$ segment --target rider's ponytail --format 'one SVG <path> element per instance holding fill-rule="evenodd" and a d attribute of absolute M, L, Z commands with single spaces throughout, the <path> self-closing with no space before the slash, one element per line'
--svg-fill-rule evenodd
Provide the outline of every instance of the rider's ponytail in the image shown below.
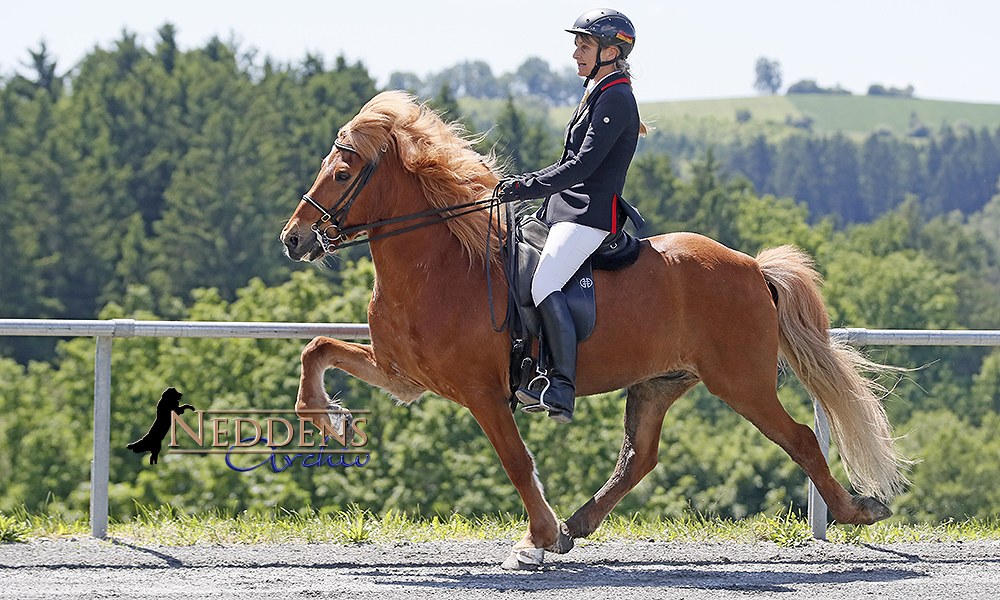
<path fill-rule="evenodd" d="M 632 77 L 629 64 L 626 58 L 620 57 L 616 60 L 615 65 L 616 69 L 622 73 L 628 81 L 630 86 L 632 85 Z M 648 128 L 645 123 L 640 120 L 640 129 L 639 131 L 640 135 L 645 136 L 648 132 Z"/>

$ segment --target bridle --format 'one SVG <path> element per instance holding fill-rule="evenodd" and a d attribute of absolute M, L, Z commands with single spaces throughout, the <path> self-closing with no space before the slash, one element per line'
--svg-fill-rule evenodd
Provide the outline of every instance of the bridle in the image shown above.
<path fill-rule="evenodd" d="M 381 155 L 373 161 L 366 163 L 331 209 L 327 210 L 307 194 L 302 195 L 302 199 L 321 213 L 321 218 L 312 224 L 311 229 L 316 235 L 324 251 L 328 253 L 335 249 L 338 241 L 364 229 L 364 227 L 344 227 L 344 222 L 354 202 L 360 193 L 369 182 L 379 164 Z M 349 152 L 360 156 L 352 146 L 338 140 L 334 142 L 334 147 L 344 152 Z M 336 235 L 332 237 L 329 232 L 331 227 Z"/>
<path fill-rule="evenodd" d="M 310 226 L 325 253 L 331 253 L 339 249 L 368 243 L 423 227 L 437 224 L 458 217 L 489 208 L 498 202 L 495 189 L 491 197 L 462 204 L 437 208 L 421 212 L 353 226 L 345 226 L 344 223 L 355 200 L 370 180 L 380 162 L 381 154 L 373 161 L 365 164 L 331 209 L 326 209 L 307 194 L 302 195 L 302 200 L 321 212 L 321 217 Z M 344 241 L 355 234 L 375 228 L 412 220 L 441 215 L 438 219 L 426 221 L 377 235 L 349 241 Z M 339 150 L 361 156 L 352 146 L 337 140 L 333 145 Z M 382 153 L 386 152 L 388 148 L 382 147 Z"/>

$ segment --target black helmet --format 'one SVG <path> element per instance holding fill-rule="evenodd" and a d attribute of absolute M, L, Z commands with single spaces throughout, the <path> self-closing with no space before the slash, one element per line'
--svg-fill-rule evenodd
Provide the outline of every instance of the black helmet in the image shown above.
<path fill-rule="evenodd" d="M 635 31 L 633 24 L 624 14 L 612 9 L 592 9 L 578 17 L 572 28 L 565 30 L 570 33 L 588 35 L 595 37 L 601 47 L 608 47 L 615 46 L 619 47 L 621 59 L 627 57 L 634 45 Z"/>

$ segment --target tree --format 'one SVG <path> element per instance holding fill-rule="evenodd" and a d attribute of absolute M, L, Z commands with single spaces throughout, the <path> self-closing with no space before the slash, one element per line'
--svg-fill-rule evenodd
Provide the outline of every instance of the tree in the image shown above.
<path fill-rule="evenodd" d="M 424 84 L 421 78 L 416 74 L 408 72 L 393 72 L 390 76 L 387 86 L 387 89 L 405 90 L 418 95 L 423 93 Z"/>
<path fill-rule="evenodd" d="M 432 73 L 423 78 L 411 72 L 394 72 L 390 76 L 387 88 L 406 90 L 424 98 L 431 98 L 437 93 L 446 82 L 455 98 L 470 97 L 488 99 L 500 99 L 509 94 L 521 99 L 532 97 L 549 106 L 564 106 L 574 104 L 582 94 L 581 81 L 574 69 L 567 67 L 560 72 L 553 71 L 545 60 L 535 57 L 530 57 L 514 71 L 495 77 L 489 66 L 481 61 L 459 63 L 436 73 Z"/>
<path fill-rule="evenodd" d="M 906 520 L 913 522 L 932 522 L 950 519 L 961 520 L 973 517 L 984 519 L 996 518 L 1000 497 L 1000 488 L 996 484 L 1000 474 L 997 461 L 984 459 L 1000 453 L 1000 437 L 996 434 L 1000 426 L 1000 420 L 995 413 L 988 414 L 981 427 L 974 427 L 948 410 L 920 413 L 902 429 L 911 432 L 900 441 L 904 451 L 921 459 L 910 476 L 913 485 L 893 503 L 893 509 Z"/>
<path fill-rule="evenodd" d="M 754 86 L 759 92 L 773 95 L 777 94 L 781 87 L 782 83 L 782 77 L 780 68 L 780 64 L 776 61 L 769 60 L 765 57 L 761 57 L 757 60 L 756 67 L 756 78 Z"/>
<path fill-rule="evenodd" d="M 819 188 L 821 180 L 820 140 L 811 136 L 797 135 L 786 138 L 777 155 L 773 187 L 782 195 L 790 196 L 800 202 L 804 202 L 818 215 L 828 214 L 829 210 Z"/>
<path fill-rule="evenodd" d="M 869 87 L 867 94 L 870 96 L 878 96 L 901 97 L 912 98 L 914 95 L 914 87 L 911 85 L 904 89 L 894 87 L 886 89 L 882 84 L 874 84 Z"/>
<path fill-rule="evenodd" d="M 568 68 L 562 73 L 553 72 L 546 61 L 536 57 L 530 57 L 513 73 L 504 75 L 501 79 L 510 82 L 510 92 L 516 95 L 533 95 L 543 99 L 551 106 L 563 106 L 573 104 L 581 94 L 581 88 L 580 79 L 573 70 Z"/>
<path fill-rule="evenodd" d="M 861 159 L 859 165 L 859 186 L 861 197 L 867 209 L 867 217 L 874 218 L 897 206 L 904 198 L 904 192 L 900 180 L 899 153 L 895 151 L 897 145 L 894 140 L 884 140 L 874 132 L 866 140 L 861 149 Z"/>
<path fill-rule="evenodd" d="M 447 81 L 442 83 L 441 87 L 435 97 L 428 101 L 428 105 L 437 112 L 447 121 L 460 120 L 461 113 L 459 105 L 451 90 L 449 83 Z"/>
<path fill-rule="evenodd" d="M 678 206 L 675 192 L 679 182 L 672 169 L 670 155 L 661 153 L 647 153 L 636 157 L 630 168 L 623 193 L 624 198 L 641 212 L 646 221 L 645 229 L 641 233 L 645 236 L 649 236 L 681 230 L 685 228 L 686 220 L 693 216 L 694 208 L 690 206 Z M 996 204 L 1000 207 L 1000 201 Z"/>
<path fill-rule="evenodd" d="M 493 74 L 490 66 L 482 61 L 467 61 L 446 69 L 435 75 L 427 78 L 425 84 L 430 86 L 431 93 L 436 92 L 444 81 L 448 81 L 453 91 L 457 97 L 470 96 L 481 98 L 491 98 L 498 99 L 503 97 L 505 93 Z"/>
<path fill-rule="evenodd" d="M 510 171 L 517 173 L 539 170 L 555 162 L 558 158 L 557 139 L 549 133 L 544 121 L 529 122 L 525 114 L 516 105 L 512 96 L 508 96 L 503 109 L 497 120 L 495 140 L 498 154 L 505 159 Z"/>
<path fill-rule="evenodd" d="M 167 74 L 172 74 L 176 63 L 178 51 L 176 40 L 176 27 L 170 23 L 165 23 L 158 31 L 161 40 L 157 47 L 157 55 L 160 59 Z"/>
<path fill-rule="evenodd" d="M 763 135 L 758 135 L 744 146 L 742 142 L 738 141 L 734 144 L 732 156 L 729 166 L 732 170 L 742 174 L 749 179 L 754 186 L 756 192 L 760 194 L 773 192 L 772 178 L 776 156 L 776 149 L 768 143 L 767 138 Z"/>
<path fill-rule="evenodd" d="M 819 86 L 815 80 L 805 79 L 791 85 L 786 92 L 788 94 L 820 94 L 843 95 L 851 95 L 850 91 L 843 88 L 838 84 L 835 88 L 823 88 Z"/>
<path fill-rule="evenodd" d="M 825 140 L 823 151 L 820 158 L 822 163 L 821 186 L 820 194 L 824 197 L 827 210 L 822 215 L 828 214 L 847 222 L 857 221 L 865 214 L 860 197 L 858 152 L 855 143 L 838 131 L 832 138 Z"/>

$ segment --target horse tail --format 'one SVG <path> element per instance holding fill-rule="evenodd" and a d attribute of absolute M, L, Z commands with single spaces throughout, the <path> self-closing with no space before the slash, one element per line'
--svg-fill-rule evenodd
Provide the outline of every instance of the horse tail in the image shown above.
<path fill-rule="evenodd" d="M 756 258 L 765 279 L 771 288 L 778 311 L 779 337 L 779 359 L 786 360 L 806 389 L 817 400 L 827 416 L 842 459 L 852 484 L 859 492 L 887 500 L 904 489 L 908 482 L 903 472 L 910 463 L 895 451 L 890 423 L 880 399 L 889 392 L 876 381 L 860 373 L 867 372 L 876 377 L 900 369 L 872 362 L 844 342 L 831 339 L 828 333 L 829 316 L 820 291 L 822 277 L 815 269 L 811 258 L 792 245 L 762 250 Z"/>

